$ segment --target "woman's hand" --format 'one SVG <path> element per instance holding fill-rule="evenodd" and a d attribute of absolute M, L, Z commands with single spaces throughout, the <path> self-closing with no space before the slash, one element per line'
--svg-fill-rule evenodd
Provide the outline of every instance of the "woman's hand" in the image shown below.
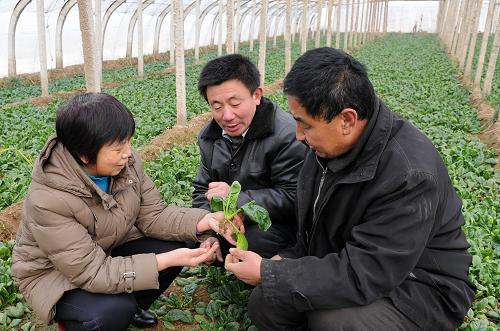
<path fill-rule="evenodd" d="M 222 235 L 227 241 L 233 245 L 236 245 L 236 243 L 232 236 L 234 232 L 234 228 L 230 225 L 225 223 L 224 218 L 224 212 L 216 212 L 207 214 L 198 222 L 197 227 L 198 232 L 204 232 L 211 229 L 217 233 Z M 242 218 L 240 215 L 236 215 L 234 219 L 235 221 L 235 225 L 240 231 L 244 232 L 244 228 Z M 221 225 L 224 225 L 224 228 L 222 229 Z"/>
<path fill-rule="evenodd" d="M 201 263 L 214 260 L 218 250 L 220 251 L 219 245 L 218 241 L 213 243 L 210 248 L 202 248 L 202 247 L 194 249 L 182 248 L 177 249 L 164 253 L 156 254 L 157 263 L 158 267 L 158 272 L 172 266 L 188 266 L 192 267 L 196 266 Z"/>
<path fill-rule="evenodd" d="M 217 244 L 218 246 L 216 250 L 215 254 L 212 255 L 212 259 L 204 262 L 208 263 L 213 263 L 215 261 L 216 257 L 218 261 L 222 262 L 223 260 L 222 254 L 220 249 L 220 245 L 218 239 L 214 237 L 209 237 L 204 241 L 200 244 L 200 248 L 204 248 L 208 249 L 212 248 L 212 246 Z"/>

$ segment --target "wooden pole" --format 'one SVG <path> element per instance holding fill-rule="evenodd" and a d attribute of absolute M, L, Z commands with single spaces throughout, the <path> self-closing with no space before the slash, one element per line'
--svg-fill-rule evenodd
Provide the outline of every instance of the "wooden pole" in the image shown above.
<path fill-rule="evenodd" d="M 221 56 L 222 54 L 222 40 L 223 32 L 222 34 L 223 20 L 223 0 L 219 0 L 219 15 L 218 38 L 218 56 Z"/>
<path fill-rule="evenodd" d="M 265 80 L 265 74 L 266 52 L 267 30 L 267 20 L 268 4 L 268 0 L 261 0 L 260 24 L 259 33 L 259 56 L 258 67 L 261 77 L 261 86 L 264 86 Z"/>
<path fill-rule="evenodd" d="M 490 55 L 488 67 L 486 76 L 484 81 L 483 94 L 486 96 L 491 93 L 493 77 L 495 72 L 496 64 L 499 50 L 500 46 L 500 16 L 498 16 L 496 24 L 496 28 L 493 45 Z"/>
<path fill-rule="evenodd" d="M 349 32 L 349 18 L 350 20 L 349 11 L 350 0 L 346 0 L 346 7 L 345 11 L 346 15 L 345 22 L 344 41 L 344 45 L 342 49 L 347 50 L 348 46 Z"/>
<path fill-rule="evenodd" d="M 495 8 L 495 4 L 496 0 L 490 0 L 489 2 L 487 16 L 485 24 L 484 32 L 483 32 L 481 45 L 474 81 L 474 87 L 479 89 L 480 85 L 483 72 L 484 62 L 486 54 L 488 44 L 489 36 L 491 31 L 493 19 Z"/>
<path fill-rule="evenodd" d="M 320 42 L 321 22 L 322 10 L 323 4 L 323 0 L 317 0 L 317 16 L 315 40 L 315 47 L 318 48 L 320 47 Z"/>
<path fill-rule="evenodd" d="M 79 14 L 80 28 L 82 36 L 82 42 L 84 61 L 84 69 L 86 84 L 86 88 L 87 92 L 100 92 L 101 88 L 98 82 L 96 66 L 98 61 L 95 42 L 93 15 L 91 3 L 89 0 L 77 0 Z"/>
<path fill-rule="evenodd" d="M 338 0 L 337 6 L 336 25 L 336 42 L 335 46 L 338 50 L 340 47 L 340 41 L 341 31 L 340 33 L 341 24 L 340 19 L 341 21 L 341 12 L 342 0 Z"/>
<path fill-rule="evenodd" d="M 476 0 L 473 16 L 473 21 L 471 27 L 471 41 L 469 47 L 467 58 L 467 61 L 465 66 L 464 75 L 469 78 L 471 74 L 472 68 L 472 64 L 475 52 L 476 46 L 477 36 L 477 32 L 479 23 L 479 19 L 481 12 L 482 0 Z"/>
<path fill-rule="evenodd" d="M 333 0 L 328 0 L 328 9 L 327 28 L 326 45 L 327 47 L 331 47 L 332 38 L 332 34 L 333 18 Z"/>
<path fill-rule="evenodd" d="M 42 97 L 46 97 L 49 95 L 48 86 L 48 76 L 47 65 L 46 46 L 45 27 L 44 6 L 44 0 L 36 0 L 37 18 L 37 32 L 38 46 L 40 66 L 40 77 L 41 85 Z"/>
<path fill-rule="evenodd" d="M 256 0 L 253 0 L 252 5 L 252 18 L 250 22 L 249 35 L 249 51 L 252 52 L 253 52 L 254 46 L 254 26 L 256 18 L 256 9 L 257 11 L 256 4 Z"/>
<path fill-rule="evenodd" d="M 186 93 L 185 72 L 184 49 L 184 38 L 183 33 L 184 27 L 183 0 L 174 0 L 173 3 L 174 31 L 176 67 L 176 98 L 177 120 L 177 126 L 187 126 L 186 103 Z"/>
<path fill-rule="evenodd" d="M 235 30 L 235 48 L 234 52 L 237 53 L 239 53 L 239 49 L 240 33 L 241 35 L 240 28 L 241 6 L 241 0 L 237 0 L 236 5 L 236 13 L 235 26 L 234 24 Z"/>
<path fill-rule="evenodd" d="M 196 18 L 195 25 L 195 60 L 199 62 L 199 47 L 200 31 L 201 27 L 200 12 L 200 0 L 196 0 L 195 14 Z"/>
<path fill-rule="evenodd" d="M 285 33 L 284 37 L 285 41 L 285 75 L 290 71 L 291 67 L 291 13 L 292 9 L 291 8 L 291 0 L 286 0 L 286 7 L 285 28 Z"/>
<path fill-rule="evenodd" d="M 101 87 L 102 79 L 102 63 L 103 59 L 102 54 L 103 54 L 102 50 L 103 46 L 102 39 L 102 29 L 101 0 L 95 0 L 95 36 L 96 40 L 95 40 L 97 56 L 96 70 L 97 70 L 96 77 L 97 75 L 97 84 Z"/>
<path fill-rule="evenodd" d="M 138 16 L 137 23 L 137 27 L 138 45 L 137 43 L 138 51 L 138 77 L 141 79 L 145 78 L 144 77 L 144 68 L 143 45 L 143 16 L 142 18 L 143 10 L 143 5 L 142 0 L 138 0 L 137 3 L 137 10 Z"/>
<path fill-rule="evenodd" d="M 301 22 L 301 54 L 305 53 L 307 49 L 308 29 L 308 0 L 303 0 L 303 6 Z"/>

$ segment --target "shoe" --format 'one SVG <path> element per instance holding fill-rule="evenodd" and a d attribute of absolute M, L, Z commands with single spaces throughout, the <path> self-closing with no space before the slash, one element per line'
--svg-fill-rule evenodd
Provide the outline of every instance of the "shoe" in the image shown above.
<path fill-rule="evenodd" d="M 158 322 L 157 318 L 153 314 L 146 310 L 144 310 L 139 307 L 138 307 L 131 324 L 137 327 L 142 328 L 147 327 L 151 327 L 155 326 Z"/>

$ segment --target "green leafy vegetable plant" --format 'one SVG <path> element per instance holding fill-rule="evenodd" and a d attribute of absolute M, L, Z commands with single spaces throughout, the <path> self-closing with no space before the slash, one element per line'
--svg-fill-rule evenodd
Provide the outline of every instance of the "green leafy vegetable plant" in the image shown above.
<path fill-rule="evenodd" d="M 210 206 L 213 212 L 223 211 L 225 219 L 224 224 L 220 225 L 222 230 L 228 225 L 232 227 L 236 238 L 235 239 L 237 243 L 237 248 L 244 250 L 248 250 L 248 242 L 245 236 L 234 223 L 233 220 L 236 215 L 243 212 L 249 219 L 257 223 L 260 229 L 264 231 L 267 231 L 271 225 L 271 220 L 268 211 L 264 208 L 256 204 L 254 200 L 247 203 L 238 208 L 237 205 L 238 198 L 241 191 L 241 186 L 238 181 L 234 181 L 231 185 L 229 193 L 225 200 L 219 196 L 214 196 L 210 201 Z"/>

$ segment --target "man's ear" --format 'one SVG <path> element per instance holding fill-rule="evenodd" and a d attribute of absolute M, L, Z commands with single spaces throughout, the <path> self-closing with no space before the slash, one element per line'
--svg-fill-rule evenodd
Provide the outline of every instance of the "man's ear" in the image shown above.
<path fill-rule="evenodd" d="M 354 109 L 350 108 L 345 108 L 340 112 L 341 118 L 342 132 L 345 136 L 346 135 L 350 134 L 355 127 L 358 119 L 358 115 L 356 111 Z"/>
<path fill-rule="evenodd" d="M 254 101 L 256 105 L 260 105 L 262 96 L 263 96 L 263 90 L 261 86 L 257 87 L 255 91 L 254 91 L 252 96 Z"/>

